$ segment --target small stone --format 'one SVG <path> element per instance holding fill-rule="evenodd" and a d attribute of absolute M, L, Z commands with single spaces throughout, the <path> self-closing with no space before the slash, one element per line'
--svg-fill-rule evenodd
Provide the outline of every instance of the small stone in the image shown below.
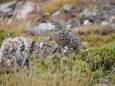
<path fill-rule="evenodd" d="M 109 2 L 103 2 L 101 6 L 101 8 L 103 8 L 105 10 L 111 10 L 112 8 L 112 7 Z"/>
<path fill-rule="evenodd" d="M 61 14 L 61 11 L 56 11 L 56 12 L 52 14 L 52 16 L 56 16 Z"/>
<path fill-rule="evenodd" d="M 66 11 L 70 11 L 72 9 L 72 5 L 68 4 L 64 5 L 63 7 Z"/>
<path fill-rule="evenodd" d="M 85 20 L 83 23 L 83 25 L 91 25 L 91 21 L 90 23 L 89 20 Z"/>
<path fill-rule="evenodd" d="M 108 25 L 110 23 L 106 21 L 102 21 L 101 25 L 104 26 Z"/>
<path fill-rule="evenodd" d="M 76 18 L 72 18 L 74 19 L 69 19 L 66 24 L 67 27 L 72 28 L 79 26 L 80 26 L 80 21 Z"/>
<path fill-rule="evenodd" d="M 111 17 L 109 22 L 112 24 L 115 24 L 115 16 L 113 16 Z"/>
<path fill-rule="evenodd" d="M 88 12 L 84 14 L 85 19 L 87 19 L 92 22 L 92 20 L 93 22 L 96 17 L 98 15 L 94 12 Z"/>

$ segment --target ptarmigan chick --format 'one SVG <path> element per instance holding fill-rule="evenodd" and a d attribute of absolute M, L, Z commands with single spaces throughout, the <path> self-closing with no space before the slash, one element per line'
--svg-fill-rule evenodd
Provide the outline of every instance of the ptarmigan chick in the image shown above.
<path fill-rule="evenodd" d="M 74 35 L 73 33 L 66 29 L 62 29 L 64 28 L 58 23 L 52 23 L 52 25 L 56 28 L 53 30 L 52 37 L 54 42 L 59 46 L 64 49 L 67 49 L 63 51 L 67 52 L 65 51 L 69 49 L 70 51 L 71 49 L 75 51 L 79 51 L 81 48 L 82 44 L 78 37 L 79 36 Z"/>

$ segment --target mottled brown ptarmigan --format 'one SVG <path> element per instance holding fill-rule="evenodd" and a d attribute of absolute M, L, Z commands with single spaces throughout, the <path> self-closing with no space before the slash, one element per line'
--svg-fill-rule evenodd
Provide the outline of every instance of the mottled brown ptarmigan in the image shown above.
<path fill-rule="evenodd" d="M 65 49 L 65 53 L 67 49 L 68 50 L 79 51 L 80 50 L 82 45 L 81 41 L 80 41 L 78 36 L 74 35 L 73 33 L 66 29 L 63 29 L 63 28 L 59 23 L 55 22 L 51 24 L 56 28 L 53 30 L 52 37 L 54 42 L 63 49 Z"/>

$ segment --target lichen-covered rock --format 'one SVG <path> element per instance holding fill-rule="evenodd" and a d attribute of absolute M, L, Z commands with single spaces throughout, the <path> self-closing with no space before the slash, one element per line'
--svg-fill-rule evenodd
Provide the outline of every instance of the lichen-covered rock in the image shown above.
<path fill-rule="evenodd" d="M 36 55 L 38 55 L 40 57 L 46 58 L 47 56 L 50 56 L 50 55 L 55 55 L 56 53 L 61 53 L 61 48 L 56 46 L 52 46 L 41 42 L 39 45 L 39 46 L 36 46 L 36 49 L 35 52 L 37 52 Z M 38 47 L 38 48 L 37 48 Z"/>
<path fill-rule="evenodd" d="M 27 66 L 27 68 L 30 68 L 30 64 L 31 65 L 28 59 L 32 54 L 35 54 L 38 58 L 41 57 L 46 58 L 46 57 L 54 54 L 55 55 L 57 53 L 61 53 L 61 49 L 58 47 L 53 46 L 46 44 L 42 43 L 38 43 L 36 42 L 32 39 L 24 37 L 18 37 L 14 38 L 9 38 L 4 41 L 1 47 L 0 52 L 0 59 L 6 59 L 10 62 L 11 62 L 10 64 L 15 61 L 16 61 L 15 64 L 16 64 L 20 67 Z"/>
<path fill-rule="evenodd" d="M 13 73 L 19 70 L 19 66 L 16 64 L 16 60 L 13 59 L 13 60 L 5 58 L 0 58 L 0 68 L 2 68 L 5 74 L 6 73 L 11 73 L 12 72 Z"/>
<path fill-rule="evenodd" d="M 17 37 L 13 39 L 11 38 L 6 39 L 3 43 L 0 50 L 0 58 L 4 58 L 8 59 L 12 60 L 10 59 L 16 58 L 17 64 L 21 66 L 22 65 L 24 65 L 29 66 L 28 61 L 28 57 L 32 54 L 33 50 L 34 41 L 35 40 L 24 37 Z M 23 62 L 24 60 L 24 64 Z"/>

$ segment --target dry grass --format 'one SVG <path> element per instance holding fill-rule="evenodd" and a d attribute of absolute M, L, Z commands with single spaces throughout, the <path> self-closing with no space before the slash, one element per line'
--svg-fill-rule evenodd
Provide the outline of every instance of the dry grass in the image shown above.
<path fill-rule="evenodd" d="M 55 11 L 57 9 L 59 8 L 57 7 L 63 6 L 65 4 L 70 4 L 74 6 L 78 4 L 79 2 L 83 2 L 92 1 L 94 0 L 50 0 L 50 1 L 46 3 L 43 7 L 43 12 L 46 13 L 51 13 Z"/>
<path fill-rule="evenodd" d="M 0 24 L 0 30 L 4 30 L 8 32 L 14 32 L 19 33 L 19 34 L 28 29 L 23 22 L 22 24 L 21 21 L 17 21 L 17 22 L 8 23 Z"/>
<path fill-rule="evenodd" d="M 75 70 L 71 71 L 68 70 L 64 72 L 64 74 L 59 70 L 57 69 L 58 72 L 56 72 L 52 74 L 51 73 L 49 69 L 47 72 L 47 69 L 46 71 L 44 67 L 43 70 L 40 70 L 36 65 L 35 69 L 34 69 L 30 71 L 29 69 L 29 71 L 25 69 L 23 69 L 19 72 L 14 74 L 3 75 L 4 79 L 3 77 L 3 82 L 5 82 L 1 85 L 4 86 L 72 86 L 70 85 L 75 86 L 88 86 L 91 82 L 91 76 L 92 78 L 91 74 L 87 73 L 82 73 L 79 71 L 76 72 Z M 38 71 L 42 71 L 41 73 L 39 72 L 38 74 Z M 85 78 L 80 78 L 83 76 Z M 36 63 L 39 64 L 41 63 Z M 65 69 L 64 66 L 63 68 Z"/>
<path fill-rule="evenodd" d="M 76 34 L 82 35 L 81 36 L 94 35 L 105 36 L 110 35 L 115 33 L 115 30 L 113 29 L 110 28 L 112 27 L 101 27 L 103 26 L 95 27 L 90 26 L 86 27 L 81 27 L 75 30 L 72 31 Z"/>

